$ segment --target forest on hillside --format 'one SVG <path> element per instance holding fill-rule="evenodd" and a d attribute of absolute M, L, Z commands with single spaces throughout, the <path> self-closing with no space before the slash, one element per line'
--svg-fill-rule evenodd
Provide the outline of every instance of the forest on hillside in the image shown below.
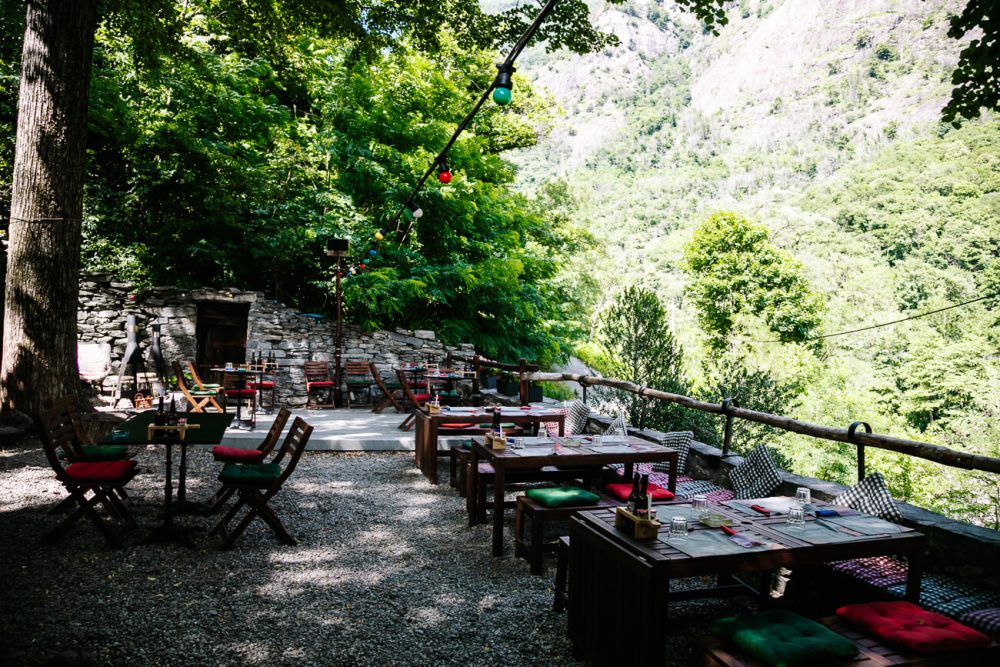
<path fill-rule="evenodd" d="M 136 4 L 121 0 L 99 25 L 90 90 L 82 267 L 143 286 L 168 284 L 252 288 L 311 312 L 332 309 L 333 266 L 322 251 L 328 237 L 349 237 L 353 252 L 345 280 L 347 319 L 368 328 L 433 328 L 444 342 L 472 342 L 486 355 L 508 360 L 524 356 L 548 365 L 575 353 L 605 373 L 717 402 L 729 396 L 745 406 L 835 427 L 866 420 L 876 431 L 1000 457 L 997 296 L 1000 285 L 1000 121 L 991 114 L 954 126 L 941 120 L 961 45 L 947 36 L 949 17 L 964 6 L 959 0 L 811 3 L 809 12 L 790 0 L 743 0 L 727 4 L 728 25 L 708 24 L 672 0 L 596 3 L 545 37 L 569 48 L 533 47 L 518 64 L 511 105 L 486 104 L 448 154 L 449 183 L 430 178 L 416 201 L 424 215 L 404 220 L 405 243 L 385 226 L 494 75 L 510 38 L 488 33 L 493 24 L 460 2 L 443 2 L 436 12 L 460 12 L 451 18 L 413 16 L 388 2 L 387 29 L 357 36 L 342 26 L 299 30 L 280 40 L 258 20 L 235 20 L 209 1 L 153 2 L 169 16 L 141 24 Z M 882 452 L 871 459 L 899 499 L 1000 529 L 1000 481 Z M 850 484 L 855 481 L 853 448 L 742 426 L 733 441 L 738 452 L 766 442 L 789 470 Z M 8 219 L 24 2 L 0 9 L 0 217 Z M 703 442 L 720 443 L 721 421 L 640 402 L 625 406 L 633 424 L 694 431 Z M 488 10 L 519 12 L 520 3 L 497 1 Z M 622 343 L 645 345 L 642 364 Z M 606 409 L 623 407 L 608 396 Z"/>

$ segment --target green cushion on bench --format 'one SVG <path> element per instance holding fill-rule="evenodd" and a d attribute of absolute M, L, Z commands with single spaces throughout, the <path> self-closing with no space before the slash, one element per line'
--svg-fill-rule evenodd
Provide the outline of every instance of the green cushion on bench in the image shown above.
<path fill-rule="evenodd" d="M 751 656 L 773 667 L 791 667 L 811 665 L 836 658 L 847 659 L 854 657 L 858 652 L 857 644 L 814 621 L 785 610 L 775 609 L 751 616 L 724 618 L 715 622 L 711 629 L 713 633 L 734 644 Z"/>
<path fill-rule="evenodd" d="M 113 461 L 125 458 L 128 452 L 128 447 L 125 445 L 82 445 L 81 449 L 84 461 Z M 64 460 L 68 457 L 61 453 L 60 458 Z"/>
<path fill-rule="evenodd" d="M 559 487 L 557 488 L 546 488 L 530 489 L 525 492 L 526 496 L 548 507 L 558 507 L 578 505 L 593 505 L 600 501 L 600 496 L 578 487 Z"/>
<path fill-rule="evenodd" d="M 221 481 L 240 484 L 257 484 L 266 485 L 272 483 L 280 476 L 282 469 L 279 464 L 272 463 L 250 464 L 238 464 L 230 463 L 225 465 L 219 477 Z"/>
<path fill-rule="evenodd" d="M 501 423 L 501 428 L 506 430 L 507 429 L 511 429 L 515 427 L 515 423 Z M 493 428 L 491 423 L 482 423 L 478 424 L 478 428 L 489 429 Z"/>

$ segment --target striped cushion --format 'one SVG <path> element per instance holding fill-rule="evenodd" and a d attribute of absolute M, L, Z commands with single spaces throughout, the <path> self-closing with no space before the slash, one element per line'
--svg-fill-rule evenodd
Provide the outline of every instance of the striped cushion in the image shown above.
<path fill-rule="evenodd" d="M 565 420 L 565 431 L 566 435 L 577 435 L 585 432 L 587 422 L 589 418 L 590 408 L 581 400 L 577 399 L 571 404 Z"/>

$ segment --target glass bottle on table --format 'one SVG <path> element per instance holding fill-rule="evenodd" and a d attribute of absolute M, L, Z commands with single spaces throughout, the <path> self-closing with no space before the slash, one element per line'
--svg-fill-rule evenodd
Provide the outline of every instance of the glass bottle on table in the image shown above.
<path fill-rule="evenodd" d="M 627 499 L 627 510 L 632 513 L 636 513 L 638 497 L 639 497 L 640 485 L 640 473 L 635 473 L 633 477 L 633 482 L 631 492 Z"/>
<path fill-rule="evenodd" d="M 501 410 L 500 406 L 495 406 L 493 415 L 491 431 L 495 437 L 501 437 L 502 432 L 501 421 Z"/>
<path fill-rule="evenodd" d="M 158 407 L 153 420 L 154 425 L 161 426 L 165 424 L 165 420 L 166 416 L 164 412 L 164 397 L 160 395 Z"/>
<path fill-rule="evenodd" d="M 639 493 L 636 499 L 636 507 L 635 514 L 641 519 L 648 519 L 649 513 L 649 507 L 648 484 L 649 477 L 647 473 L 640 476 L 640 482 Z"/>

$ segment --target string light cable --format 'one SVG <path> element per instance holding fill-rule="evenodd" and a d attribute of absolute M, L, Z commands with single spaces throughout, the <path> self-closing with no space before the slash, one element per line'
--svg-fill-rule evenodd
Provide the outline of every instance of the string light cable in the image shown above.
<path fill-rule="evenodd" d="M 891 321 L 860 328 L 812 337 L 804 339 L 799 342 L 808 342 L 857 333 L 885 327 L 929 316 L 935 314 L 969 305 L 977 302 L 996 297 L 995 293 L 990 295 L 980 296 L 964 302 L 955 304 L 903 318 Z M 761 341 L 751 341 L 752 343 L 767 344 L 788 342 L 777 340 L 765 340 Z"/>

